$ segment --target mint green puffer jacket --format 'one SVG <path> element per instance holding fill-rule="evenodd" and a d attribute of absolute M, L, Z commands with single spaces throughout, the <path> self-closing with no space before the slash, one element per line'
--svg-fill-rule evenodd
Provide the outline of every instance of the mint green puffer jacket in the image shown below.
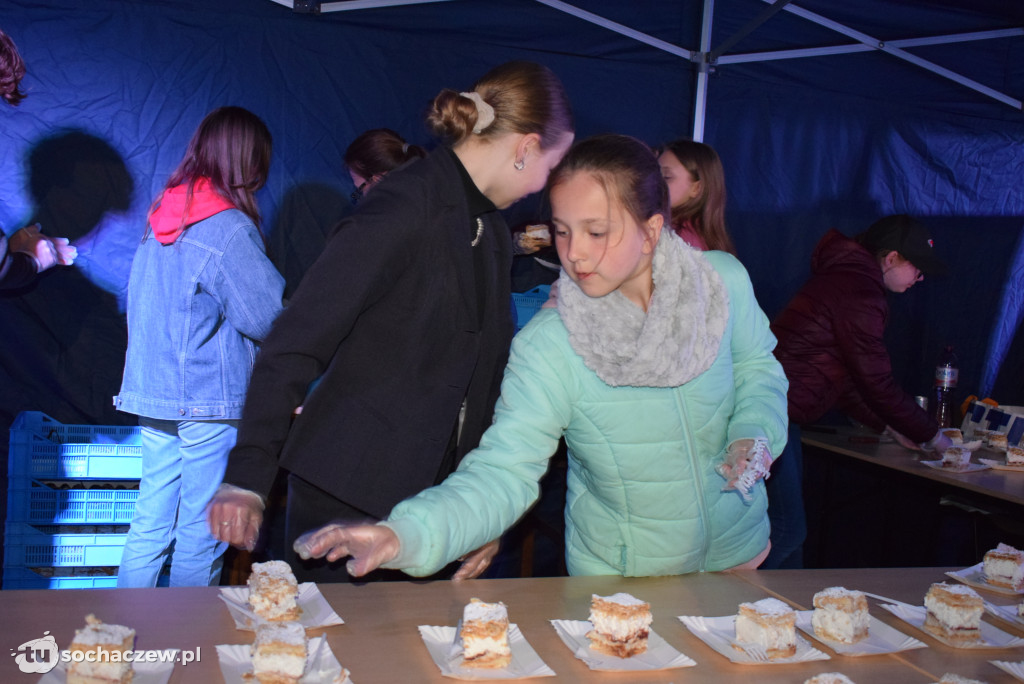
<path fill-rule="evenodd" d="M 542 309 L 514 339 L 492 427 L 487 430 L 480 444 L 445 482 L 397 505 L 385 524 L 399 534 L 401 556 L 387 565 L 417 576 L 433 573 L 451 561 L 499 536 L 532 506 L 538 495 L 538 483 L 563 433 L 569 449 L 568 493 L 565 511 L 567 566 L 571 575 L 651 576 L 722 570 L 750 560 L 767 547 L 769 532 L 764 485 L 758 482 L 749 505 L 734 491 L 723 492 L 724 479 L 714 472 L 728 444 L 736 439 L 767 437 L 772 455 L 781 454 L 787 435 L 786 400 L 787 380 L 772 354 L 775 342 L 743 267 L 730 255 L 713 251 L 705 254 L 728 292 L 728 318 L 716 358 L 705 372 L 677 387 L 608 386 L 572 348 L 568 332 L 556 309 Z"/>

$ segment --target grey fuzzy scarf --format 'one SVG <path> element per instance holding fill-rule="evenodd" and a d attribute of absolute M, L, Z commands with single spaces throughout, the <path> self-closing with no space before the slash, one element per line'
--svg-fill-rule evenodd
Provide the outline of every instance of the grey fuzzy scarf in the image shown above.
<path fill-rule="evenodd" d="M 720 277 L 700 251 L 689 246 L 667 228 L 662 233 L 653 258 L 654 292 L 646 314 L 617 290 L 601 298 L 589 298 L 563 270 L 559 280 L 558 311 L 569 333 L 570 344 L 602 381 L 612 386 L 671 387 L 682 385 L 707 370 L 716 359 L 729 314 L 728 293 Z"/>

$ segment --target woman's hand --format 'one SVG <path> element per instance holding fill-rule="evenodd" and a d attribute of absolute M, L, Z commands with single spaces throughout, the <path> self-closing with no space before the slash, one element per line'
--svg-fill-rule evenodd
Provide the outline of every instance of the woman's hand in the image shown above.
<path fill-rule="evenodd" d="M 750 492 L 754 485 L 759 479 L 768 477 L 770 473 L 770 467 L 773 460 L 768 450 L 766 441 L 762 439 L 740 439 L 733 442 L 728 446 L 724 462 L 717 467 L 719 474 L 727 480 L 724 490 L 736 489 L 745 500 L 750 500 Z"/>
<path fill-rule="evenodd" d="M 36 263 L 38 272 L 40 273 L 56 265 L 71 265 L 77 256 L 77 249 L 70 245 L 68 238 L 51 238 L 41 233 L 39 224 L 33 224 L 17 231 L 9 238 L 9 249 L 13 252 L 21 252 L 32 256 Z"/>
<path fill-rule="evenodd" d="M 463 562 L 457 572 L 453 575 L 452 580 L 457 581 L 476 578 L 488 568 L 499 549 L 500 545 L 500 540 L 493 540 L 459 559 Z"/>
<path fill-rule="evenodd" d="M 376 569 L 381 565 L 396 558 L 400 550 L 400 543 L 396 534 L 387 526 L 370 524 L 331 523 L 302 535 L 293 543 L 293 549 L 302 559 L 323 558 L 332 562 L 351 556 L 346 565 L 348 573 L 354 577 L 360 577 Z"/>
<path fill-rule="evenodd" d="M 905 448 L 916 451 L 920 451 L 922 449 L 919 445 L 887 425 L 883 433 L 891 437 L 899 444 Z"/>
<path fill-rule="evenodd" d="M 207 507 L 207 518 L 211 533 L 217 539 L 233 546 L 251 551 L 255 548 L 263 518 L 264 503 L 259 494 L 223 483 L 213 497 Z"/>

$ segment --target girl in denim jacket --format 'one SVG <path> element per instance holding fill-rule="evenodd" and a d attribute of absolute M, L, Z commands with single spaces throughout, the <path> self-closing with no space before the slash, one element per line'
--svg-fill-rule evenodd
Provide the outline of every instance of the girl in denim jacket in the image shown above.
<path fill-rule="evenodd" d="M 265 338 L 281 308 L 284 281 L 265 254 L 254 193 L 265 184 L 271 155 L 271 135 L 262 120 L 240 107 L 222 107 L 207 115 L 193 136 L 184 157 L 150 211 L 147 231 L 134 258 L 127 292 L 129 341 L 121 391 L 114 401 L 119 410 L 137 414 L 142 431 L 143 463 L 139 497 L 118 574 L 118 587 L 152 587 L 172 553 L 170 586 L 216 585 L 219 581 L 224 545 L 213 538 L 205 524 L 204 509 L 223 477 L 228 453 L 236 441 L 237 425 L 259 342 Z"/>

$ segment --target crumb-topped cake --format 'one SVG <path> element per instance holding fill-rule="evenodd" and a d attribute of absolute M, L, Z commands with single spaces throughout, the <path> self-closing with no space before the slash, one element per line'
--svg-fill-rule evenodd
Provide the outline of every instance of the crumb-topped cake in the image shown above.
<path fill-rule="evenodd" d="M 983 572 L 988 583 L 993 585 L 1011 588 L 1017 590 L 1024 589 L 1024 552 L 1001 542 L 996 548 L 985 553 L 983 560 Z"/>
<path fill-rule="evenodd" d="M 638 599 L 627 593 L 618 593 L 605 597 L 592 595 L 590 614 L 590 621 L 593 627 L 586 635 L 591 642 L 590 648 L 599 652 L 623 658 L 643 653 L 647 650 L 649 631 L 652 620 L 652 616 L 649 603 Z"/>
<path fill-rule="evenodd" d="M 462 640 L 464 665 L 468 667 L 487 668 L 500 668 L 507 667 L 511 661 L 511 651 L 508 638 L 509 620 L 506 606 L 503 602 L 487 603 L 473 597 L 464 609 L 460 635 Z"/>
<path fill-rule="evenodd" d="M 855 684 L 846 675 L 836 672 L 831 672 L 829 673 L 823 673 L 805 680 L 804 684 Z"/>
<path fill-rule="evenodd" d="M 992 448 L 998 450 L 1006 450 L 1008 446 L 1007 434 L 996 432 L 990 434 L 988 438 L 988 445 Z"/>
<path fill-rule="evenodd" d="M 939 681 L 938 684 L 986 684 L 985 682 L 950 673 L 945 673 Z"/>
<path fill-rule="evenodd" d="M 1024 467 L 1024 447 L 1011 446 L 1006 449 L 1006 465 Z"/>
<path fill-rule="evenodd" d="M 815 594 L 813 600 L 812 626 L 816 635 L 821 638 L 849 644 L 855 643 L 867 637 L 870 621 L 867 599 L 862 592 L 847 589 L 843 587 L 829 587 Z"/>
<path fill-rule="evenodd" d="M 963 468 L 971 464 L 971 452 L 960 446 L 953 446 L 945 450 L 942 455 L 941 463 L 943 467 L 954 468 Z"/>
<path fill-rule="evenodd" d="M 796 654 L 796 636 L 795 631 L 796 613 L 789 605 L 775 598 L 766 598 L 752 603 L 741 603 L 735 624 L 737 641 L 759 645 L 765 648 L 768 657 L 773 659 L 790 657 Z"/>
<path fill-rule="evenodd" d="M 296 579 L 289 565 L 283 561 L 275 560 L 262 563 L 254 563 L 247 583 L 249 590 L 249 605 L 255 613 L 266 620 L 275 621 L 286 621 L 299 619 L 300 609 L 296 603 L 298 588 Z"/>
<path fill-rule="evenodd" d="M 976 641 L 980 638 L 980 624 L 984 607 L 982 598 L 971 588 L 965 585 L 951 585 L 944 583 L 933 583 L 926 595 L 924 601 L 927 612 L 924 626 L 926 630 L 955 644 L 965 644 Z"/>
<path fill-rule="evenodd" d="M 253 675 L 260 684 L 296 684 L 303 675 L 306 664 L 308 645 L 305 629 L 300 623 L 292 621 L 265 623 L 256 626 L 255 640 L 251 647 Z"/>
<path fill-rule="evenodd" d="M 130 663 L 120 655 L 112 656 L 113 652 L 122 652 L 134 650 L 135 630 L 124 626 L 104 623 L 91 614 L 86 616 L 86 627 L 76 630 L 75 636 L 69 648 L 72 657 L 67 670 L 67 684 L 127 684 L 133 680 L 133 671 Z M 75 653 L 96 654 L 87 657 L 94 662 L 85 661 L 86 656 L 75 656 Z"/>
<path fill-rule="evenodd" d="M 954 445 L 962 445 L 964 440 L 961 429 L 951 428 L 942 429 L 942 433 L 949 438 Z"/>

